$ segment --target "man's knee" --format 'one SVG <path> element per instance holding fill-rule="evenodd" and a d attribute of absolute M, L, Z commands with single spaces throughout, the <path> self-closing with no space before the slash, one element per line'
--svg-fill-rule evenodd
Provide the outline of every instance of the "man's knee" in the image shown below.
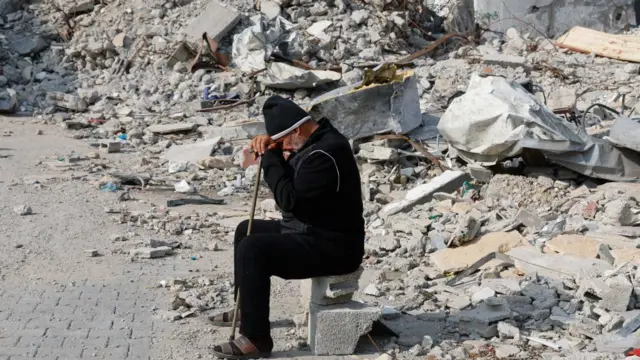
<path fill-rule="evenodd" d="M 236 250 L 239 258 L 245 261 L 255 261 L 257 256 L 265 254 L 268 250 L 269 246 L 269 242 L 264 235 L 248 235 L 243 238 L 242 242 L 239 243 Z"/>
<path fill-rule="evenodd" d="M 247 236 L 249 220 L 244 220 L 237 225 L 234 235 L 234 241 L 236 245 L 244 238 Z"/>

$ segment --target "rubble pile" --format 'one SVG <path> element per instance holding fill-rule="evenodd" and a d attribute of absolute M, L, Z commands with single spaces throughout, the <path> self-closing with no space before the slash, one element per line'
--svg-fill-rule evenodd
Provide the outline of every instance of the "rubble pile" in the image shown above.
<path fill-rule="evenodd" d="M 487 184 L 466 182 L 458 192 L 434 194 L 430 201 L 386 218 L 374 216 L 369 218 L 369 228 L 373 235 L 367 239 L 367 264 L 378 270 L 378 276 L 362 290 L 367 301 L 393 307 L 383 322 L 400 336 L 389 347 L 409 350 L 414 355 L 428 354 L 434 358 L 465 358 L 487 354 L 487 345 L 497 354 L 505 351 L 511 355 L 497 357 L 548 358 L 582 352 L 603 352 L 596 358 L 607 358 L 609 353 L 623 353 L 627 348 L 637 346 L 635 338 L 627 336 L 640 328 L 639 280 L 636 275 L 640 264 L 639 234 L 640 205 L 634 196 L 640 188 L 629 184 L 611 183 L 592 188 L 543 176 L 533 177 L 495 175 Z M 470 268 L 481 271 L 459 279 L 452 275 Z M 424 347 L 423 334 L 429 336 L 428 347 Z M 443 344 L 431 349 L 434 340 Z M 449 347 L 451 339 L 457 343 L 453 348 Z"/>
<path fill-rule="evenodd" d="M 184 279 L 179 278 L 160 281 L 159 286 L 163 288 L 167 288 L 171 295 L 170 307 L 166 310 L 158 310 L 157 315 L 168 320 L 173 321 L 179 320 L 193 315 L 197 312 L 208 310 L 224 308 L 228 306 L 233 296 L 233 284 L 222 277 L 215 279 L 203 276 Z"/>

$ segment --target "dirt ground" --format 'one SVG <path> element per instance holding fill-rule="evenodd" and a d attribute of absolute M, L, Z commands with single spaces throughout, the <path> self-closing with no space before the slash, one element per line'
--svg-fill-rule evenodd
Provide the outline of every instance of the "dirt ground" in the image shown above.
<path fill-rule="evenodd" d="M 42 358 L 55 359 L 89 358 L 116 359 L 155 359 L 212 358 L 209 347 L 227 338 L 230 330 L 209 325 L 204 314 L 174 322 L 159 318 L 157 310 L 166 310 L 169 302 L 169 292 L 157 286 L 159 280 L 197 275 L 232 278 L 232 251 L 229 236 L 210 240 L 219 242 L 222 251 L 179 250 L 176 255 L 159 259 L 133 261 L 127 251 L 141 244 L 156 234 L 141 228 L 118 223 L 105 211 L 105 207 L 120 207 L 114 194 L 102 192 L 87 180 L 100 175 L 83 172 L 49 170 L 40 163 L 73 152 L 84 155 L 94 150 L 85 141 L 69 138 L 60 127 L 38 124 L 30 118 L 0 118 L 0 132 L 10 136 L 0 136 L 0 231 L 3 235 L 0 245 L 0 295 L 3 305 L 0 309 L 0 359 Z M 274 358 L 313 358 L 310 351 L 298 348 L 292 317 L 302 310 L 297 296 L 299 283 L 276 279 L 272 284 L 272 313 L 273 335 L 276 345 Z M 131 209 L 147 209 L 164 201 L 164 194 L 151 191 L 131 192 L 133 199 L 125 204 Z M 208 205 L 211 211 L 248 212 L 248 198 L 239 198 L 220 206 Z M 129 166 L 131 154 L 108 154 L 109 161 L 123 167 Z M 129 241 L 115 243 L 109 238 L 113 233 L 136 233 Z M 13 210 L 20 205 L 30 205 L 34 214 L 22 217 Z M 201 204 L 179 207 L 180 212 L 207 211 Z M 358 350 L 362 358 L 374 358 L 371 347 L 366 345 Z M 97 249 L 101 256 L 91 258 L 85 252 L 90 249 Z"/>

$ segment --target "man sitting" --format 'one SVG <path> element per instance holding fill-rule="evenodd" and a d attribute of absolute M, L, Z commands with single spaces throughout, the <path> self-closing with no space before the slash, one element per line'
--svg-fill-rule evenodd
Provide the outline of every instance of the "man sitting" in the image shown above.
<path fill-rule="evenodd" d="M 215 357 L 230 359 L 251 359 L 270 356 L 274 343 L 270 335 L 269 311 L 270 281 L 271 275 L 286 279 L 302 279 L 346 274 L 358 270 L 364 254 L 364 225 L 360 175 L 349 141 L 325 119 L 316 122 L 308 113 L 291 101 L 274 95 L 264 103 L 263 110 L 267 135 L 259 135 L 252 140 L 251 146 L 257 156 L 261 156 L 264 178 L 282 212 L 282 221 L 254 220 L 251 234 L 247 236 L 248 221 L 243 221 L 236 229 L 234 243 L 234 268 L 236 297 L 240 291 L 239 309 L 240 335 L 236 340 L 213 347 Z M 233 310 L 212 317 L 214 324 L 221 326 L 232 326 Z M 285 152 L 291 153 L 285 158 Z"/>

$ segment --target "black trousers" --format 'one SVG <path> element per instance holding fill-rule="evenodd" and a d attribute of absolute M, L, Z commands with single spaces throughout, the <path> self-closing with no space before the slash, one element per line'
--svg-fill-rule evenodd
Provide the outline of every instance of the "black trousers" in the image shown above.
<path fill-rule="evenodd" d="M 240 333 L 252 340 L 259 340 L 270 338 L 269 306 L 270 298 L 270 276 L 277 276 L 284 279 L 299 279 L 346 274 L 355 271 L 361 263 L 363 254 L 363 239 L 352 239 L 341 236 L 321 236 L 317 234 L 281 233 L 280 221 L 254 220 L 251 235 L 247 236 L 248 221 L 241 222 L 237 227 L 234 238 L 234 268 L 236 292 L 240 289 L 240 309 L 241 318 Z"/>

